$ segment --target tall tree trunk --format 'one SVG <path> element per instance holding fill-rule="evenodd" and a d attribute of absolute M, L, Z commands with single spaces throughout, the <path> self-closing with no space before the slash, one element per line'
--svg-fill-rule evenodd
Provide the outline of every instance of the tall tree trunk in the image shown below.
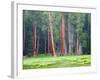
<path fill-rule="evenodd" d="M 48 26 L 50 30 L 50 34 L 49 38 L 50 40 L 50 44 L 49 44 L 51 48 L 52 54 L 55 58 L 56 56 L 56 54 L 54 44 L 53 34 L 52 23 L 51 12 L 48 12 L 48 18 L 49 26 Z"/>
<path fill-rule="evenodd" d="M 39 43 L 40 39 L 39 41 L 39 36 L 38 34 L 37 41 L 37 55 L 39 52 Z"/>
<path fill-rule="evenodd" d="M 79 41 L 78 36 L 79 38 L 78 32 L 76 32 L 76 54 L 79 55 Z"/>
<path fill-rule="evenodd" d="M 73 30 L 71 29 L 73 29 L 69 20 L 68 21 L 68 53 L 71 54 L 73 53 L 73 48 L 72 50 L 73 46 Z"/>
<path fill-rule="evenodd" d="M 65 24 L 64 19 L 64 15 L 65 14 L 61 13 L 61 20 L 60 33 L 60 55 L 63 56 L 65 52 Z"/>
<path fill-rule="evenodd" d="M 70 31 L 70 26 L 71 28 L 69 21 L 68 24 L 68 52 L 70 55 L 71 51 L 71 45 L 70 36 L 71 38 Z"/>
<path fill-rule="evenodd" d="M 33 23 L 33 56 L 36 56 L 36 23 Z"/>
<path fill-rule="evenodd" d="M 74 46 L 74 30 L 72 25 L 71 27 L 71 54 L 75 53 L 74 52 L 73 50 Z"/>
<path fill-rule="evenodd" d="M 65 33 L 66 35 L 67 34 L 66 36 L 65 34 L 65 54 L 66 56 L 68 54 L 67 43 L 68 39 L 68 15 L 67 13 L 66 18 L 65 29 Z"/>

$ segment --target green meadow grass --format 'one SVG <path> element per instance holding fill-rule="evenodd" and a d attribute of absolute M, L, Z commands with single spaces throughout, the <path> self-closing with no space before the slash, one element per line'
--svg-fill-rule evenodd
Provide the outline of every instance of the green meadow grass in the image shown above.
<path fill-rule="evenodd" d="M 86 66 L 90 66 L 91 64 L 91 56 L 89 55 L 78 55 L 80 56 L 74 55 L 60 56 L 55 57 L 55 58 L 51 56 L 44 55 L 40 55 L 36 57 L 23 57 L 23 69 L 31 69 L 46 68 L 55 68 L 70 67 L 75 67 Z"/>

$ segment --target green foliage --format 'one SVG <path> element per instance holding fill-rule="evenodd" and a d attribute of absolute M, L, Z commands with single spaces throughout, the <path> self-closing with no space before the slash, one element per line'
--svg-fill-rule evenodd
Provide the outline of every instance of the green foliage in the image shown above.
<path fill-rule="evenodd" d="M 44 53 L 45 50 L 44 49 L 45 45 L 44 47 L 44 37 L 46 37 L 46 41 L 48 41 L 47 36 L 48 38 L 48 12 L 46 11 L 37 11 L 27 10 L 23 10 L 23 33 L 25 33 L 25 41 L 24 45 L 25 43 L 24 54 L 26 55 L 30 55 L 28 56 L 32 55 L 32 44 L 33 44 L 32 42 L 33 38 L 32 40 L 33 34 L 33 23 L 37 24 L 36 25 L 36 29 L 37 29 L 36 35 L 40 37 L 40 40 L 39 45 L 40 43 L 39 49 L 39 53 Z M 91 15 L 88 13 L 78 13 L 64 12 L 65 20 L 65 24 L 66 30 L 65 28 L 66 34 L 65 33 L 66 37 L 66 47 L 68 50 L 67 46 L 68 48 L 68 33 L 67 26 L 68 28 L 68 23 L 70 23 L 71 32 L 73 35 L 73 49 L 74 47 L 75 49 L 76 37 L 76 32 L 80 33 L 79 34 L 79 44 L 81 44 L 83 52 L 83 54 L 85 53 L 89 53 L 90 55 L 91 51 L 91 36 L 90 38 L 91 34 L 90 27 L 91 27 L 90 23 L 91 19 Z M 60 49 L 60 32 L 61 16 L 61 12 L 52 12 L 52 21 L 53 31 L 54 41 L 56 52 L 60 53 L 59 47 Z M 75 51 L 74 49 L 72 50 Z M 47 45 L 46 46 L 47 48 Z"/>
<path fill-rule="evenodd" d="M 68 15 L 70 22 L 71 23 L 74 30 L 75 30 L 74 33 L 74 39 L 76 36 L 75 35 L 77 31 L 79 34 L 79 44 L 81 44 L 83 49 L 83 53 L 88 53 L 89 52 L 90 54 L 91 50 L 90 52 L 91 44 L 90 46 L 91 42 L 91 37 L 90 33 L 91 35 L 90 28 L 91 26 L 90 25 L 91 21 L 90 23 L 91 18 L 90 14 L 86 13 L 88 14 L 82 13 L 70 13 L 68 14 L 69 16 Z"/>

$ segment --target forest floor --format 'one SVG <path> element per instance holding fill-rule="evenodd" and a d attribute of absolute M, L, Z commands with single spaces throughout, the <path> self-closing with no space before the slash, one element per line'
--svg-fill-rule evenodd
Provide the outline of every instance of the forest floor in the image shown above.
<path fill-rule="evenodd" d="M 23 59 L 23 69 L 30 69 L 45 68 L 55 68 L 70 67 L 77 67 L 86 66 L 90 66 L 91 64 L 91 56 L 89 55 L 78 55 L 80 56 L 74 55 L 60 56 L 55 57 L 55 58 L 51 56 L 44 55 L 40 55 L 36 57 L 26 57 L 26 55 Z"/>

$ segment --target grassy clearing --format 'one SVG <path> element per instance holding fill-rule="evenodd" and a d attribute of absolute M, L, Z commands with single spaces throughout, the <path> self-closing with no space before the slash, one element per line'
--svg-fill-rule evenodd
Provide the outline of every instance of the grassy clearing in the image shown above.
<path fill-rule="evenodd" d="M 91 63 L 91 59 L 90 55 L 83 55 L 77 56 L 73 55 L 72 57 L 72 55 L 66 56 L 59 56 L 55 58 L 51 56 L 41 55 L 37 57 L 24 57 L 23 60 L 23 69 L 30 69 L 45 68 L 54 68 L 69 67 L 76 67 L 85 66 L 89 66 Z"/>

